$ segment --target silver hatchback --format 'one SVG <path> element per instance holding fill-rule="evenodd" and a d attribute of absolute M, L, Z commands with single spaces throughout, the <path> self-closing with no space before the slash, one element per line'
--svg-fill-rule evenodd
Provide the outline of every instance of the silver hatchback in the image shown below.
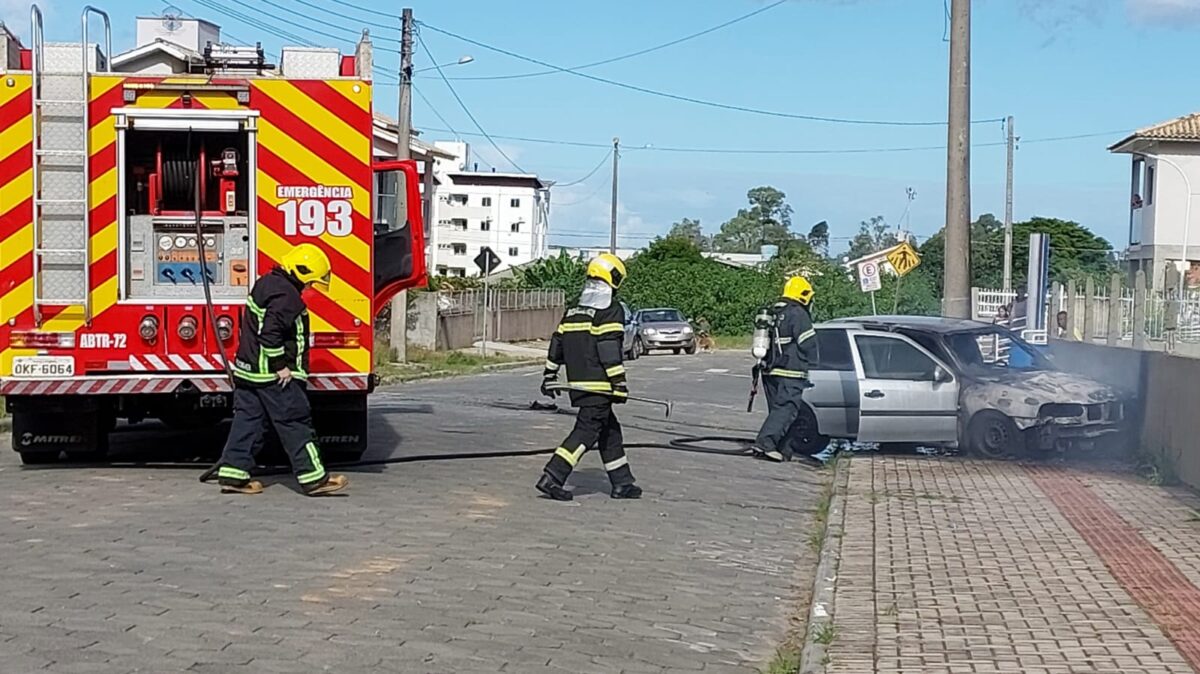
<path fill-rule="evenodd" d="M 633 343 L 630 348 L 635 357 L 657 350 L 669 350 L 676 354 L 686 352 L 693 355 L 697 349 L 697 341 L 695 333 L 690 323 L 678 309 L 670 308 L 641 309 L 633 315 L 632 326 Z"/>

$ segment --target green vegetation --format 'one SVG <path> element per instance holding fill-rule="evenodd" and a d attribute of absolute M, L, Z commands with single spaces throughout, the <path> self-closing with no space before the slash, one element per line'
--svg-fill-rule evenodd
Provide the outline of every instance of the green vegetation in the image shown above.
<path fill-rule="evenodd" d="M 484 370 L 490 366 L 521 363 L 528 360 L 505 355 L 490 355 L 486 358 L 478 354 L 459 351 L 429 351 L 409 346 L 408 353 L 408 362 L 403 364 L 386 362 L 387 358 L 377 358 L 376 369 L 384 383 L 395 383 L 413 379 L 433 377 L 457 376 L 476 373 Z"/>
<path fill-rule="evenodd" d="M 800 651 L 793 647 L 783 647 L 777 651 L 774 658 L 768 663 L 767 667 L 763 670 L 764 674 L 796 674 L 800 668 L 801 656 Z"/>
<path fill-rule="evenodd" d="M 830 621 L 814 631 L 813 642 L 826 646 L 831 645 L 836 638 L 836 626 Z"/>

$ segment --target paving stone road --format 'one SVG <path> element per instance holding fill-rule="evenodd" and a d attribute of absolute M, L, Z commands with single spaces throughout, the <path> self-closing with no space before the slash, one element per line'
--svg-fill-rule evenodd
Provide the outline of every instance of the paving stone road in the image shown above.
<path fill-rule="evenodd" d="M 808 534 L 826 473 L 793 464 L 778 466 L 743 458 L 654 450 L 631 451 L 631 462 L 647 497 L 638 502 L 612 502 L 598 457 L 588 454 L 573 480 L 578 498 L 572 505 L 538 499 L 532 487 L 545 458 L 410 463 L 353 472 L 347 498 L 305 499 L 286 480 L 272 484 L 261 497 L 225 496 L 196 480 L 199 468 L 22 468 L 6 446 L 0 456 L 0 672 L 632 672 L 754 672 L 773 656 L 811 585 Z M 495 403 L 526 405 L 536 392 L 537 372 L 517 371 L 480 377 L 414 384 L 379 392 L 373 398 L 372 457 L 553 447 L 572 424 L 569 415 L 507 410 Z M 630 369 L 636 391 L 679 401 L 671 424 L 652 408 L 629 404 L 622 411 L 629 442 L 662 441 L 679 434 L 749 434 L 763 414 L 744 414 L 748 363 L 741 355 L 643 358 Z M 192 455 L 197 447 L 219 445 L 219 434 L 129 430 L 115 443 L 119 459 Z"/>

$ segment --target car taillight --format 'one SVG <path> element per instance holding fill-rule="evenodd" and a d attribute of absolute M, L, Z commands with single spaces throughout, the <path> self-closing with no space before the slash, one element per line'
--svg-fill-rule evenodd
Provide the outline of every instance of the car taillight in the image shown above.
<path fill-rule="evenodd" d="M 185 341 L 189 341 L 195 338 L 197 333 L 197 322 L 195 318 L 191 316 L 186 316 L 181 319 L 177 329 L 178 336 Z"/>
<path fill-rule="evenodd" d="M 75 334 L 71 332 L 16 331 L 10 334 L 10 346 L 20 348 L 73 348 L 75 344 Z"/>
<path fill-rule="evenodd" d="M 312 334 L 310 341 L 310 346 L 314 348 L 356 348 L 360 346 L 360 337 L 358 333 L 350 332 L 316 332 Z"/>
<path fill-rule="evenodd" d="M 159 324 L 157 317 L 151 315 L 147 315 L 142 320 L 139 326 L 139 335 L 146 341 L 153 341 L 157 336 Z"/>
<path fill-rule="evenodd" d="M 216 328 L 219 341 L 222 343 L 228 342 L 232 337 L 234 324 L 232 319 L 227 316 L 222 316 L 217 319 Z"/>

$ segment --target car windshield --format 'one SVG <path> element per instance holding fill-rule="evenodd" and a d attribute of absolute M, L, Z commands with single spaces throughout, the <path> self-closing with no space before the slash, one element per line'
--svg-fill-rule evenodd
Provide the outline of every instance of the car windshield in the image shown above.
<path fill-rule="evenodd" d="M 677 310 L 673 309 L 663 309 L 661 310 L 648 310 L 642 312 L 640 320 L 644 323 L 671 322 L 681 322 L 684 320 L 681 313 Z"/>
<path fill-rule="evenodd" d="M 1053 368 L 1047 359 L 1033 347 L 1009 331 L 1001 329 L 951 334 L 946 335 L 945 342 L 955 358 L 964 369 L 978 372 L 1013 371 L 1028 371 L 1049 370 Z"/>

